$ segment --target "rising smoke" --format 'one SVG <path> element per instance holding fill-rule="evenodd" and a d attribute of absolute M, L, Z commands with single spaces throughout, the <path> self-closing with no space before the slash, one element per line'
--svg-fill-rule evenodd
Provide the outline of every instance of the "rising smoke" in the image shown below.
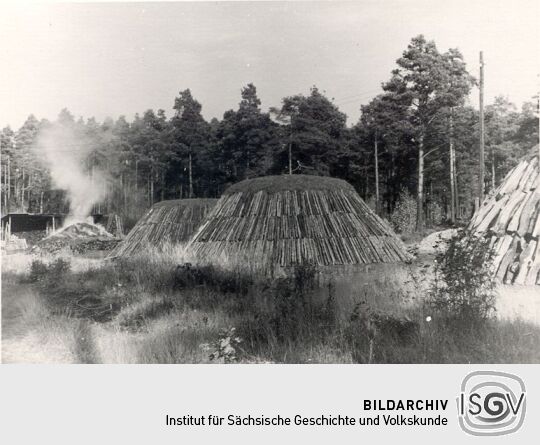
<path fill-rule="evenodd" d="M 106 195 L 106 178 L 103 172 L 96 167 L 88 169 L 88 159 L 93 147 L 92 140 L 68 123 L 54 123 L 46 128 L 42 129 L 38 137 L 37 149 L 38 157 L 46 168 L 50 171 L 53 187 L 64 190 L 69 204 L 69 214 L 65 221 L 64 226 L 77 222 L 84 221 L 90 214 L 94 205 L 103 200 Z"/>

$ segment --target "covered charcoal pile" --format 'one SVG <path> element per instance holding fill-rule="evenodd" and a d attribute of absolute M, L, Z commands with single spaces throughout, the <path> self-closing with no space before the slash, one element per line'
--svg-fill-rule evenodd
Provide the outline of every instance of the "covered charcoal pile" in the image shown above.
<path fill-rule="evenodd" d="M 285 175 L 265 177 L 243 181 L 230 187 L 219 200 L 211 214 L 186 249 L 186 258 L 197 263 L 212 263 L 234 267 L 238 265 L 256 268 L 266 273 L 273 271 L 274 267 L 287 267 L 306 263 L 324 266 L 351 265 L 386 262 L 400 262 L 409 258 L 402 242 L 395 235 L 389 226 L 368 207 L 350 184 L 342 180 L 332 178 L 306 175 Z"/>
<path fill-rule="evenodd" d="M 69 225 L 53 233 L 36 244 L 33 250 L 42 252 L 55 253 L 64 250 L 70 250 L 76 253 L 82 253 L 93 250 L 111 250 L 120 242 L 102 226 L 84 222 L 78 222 Z"/>
<path fill-rule="evenodd" d="M 507 284 L 533 285 L 540 284 L 540 244 L 539 240 L 540 230 L 540 193 L 539 184 L 540 178 L 538 156 L 538 146 L 528 158 L 523 160 L 512 170 L 508 174 L 502 183 L 495 191 L 492 196 L 486 199 L 471 221 L 469 228 L 473 233 L 480 234 L 490 237 L 492 246 L 495 251 L 494 271 L 497 279 Z"/>
<path fill-rule="evenodd" d="M 122 242 L 111 252 L 110 257 L 127 257 L 142 252 L 149 247 L 161 250 L 166 246 L 184 246 L 190 238 L 200 226 L 216 203 L 217 199 L 184 199 L 163 201 L 154 205 L 137 223 Z"/>

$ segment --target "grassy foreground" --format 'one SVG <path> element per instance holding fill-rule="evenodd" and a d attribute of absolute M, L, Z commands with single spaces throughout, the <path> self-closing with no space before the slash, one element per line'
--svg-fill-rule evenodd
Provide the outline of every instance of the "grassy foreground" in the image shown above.
<path fill-rule="evenodd" d="M 95 363 L 540 363 L 540 327 L 520 321 L 503 321 L 492 318 L 482 323 L 471 323 L 432 310 L 422 302 L 424 289 L 419 283 L 410 282 L 407 270 L 394 265 L 368 269 L 355 275 L 319 276 L 311 267 L 298 268 L 291 277 L 266 280 L 207 267 L 201 268 L 179 267 L 167 257 L 154 257 L 127 261 L 92 263 L 85 268 L 75 268 L 66 260 L 35 261 L 23 274 L 8 270 L 2 274 L 3 318 L 3 362 L 21 361 Z M 31 350 L 30 358 L 21 357 L 22 344 Z"/>

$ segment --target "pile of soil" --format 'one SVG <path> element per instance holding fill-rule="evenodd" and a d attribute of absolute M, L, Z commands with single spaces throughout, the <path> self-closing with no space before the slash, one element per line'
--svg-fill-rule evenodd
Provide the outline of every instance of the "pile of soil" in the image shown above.
<path fill-rule="evenodd" d="M 457 234 L 457 229 L 448 229 L 441 231 L 435 232 L 425 237 L 418 245 L 418 254 L 434 255 L 438 253 L 446 251 L 448 241 Z"/>
<path fill-rule="evenodd" d="M 56 253 L 63 250 L 70 250 L 75 253 L 84 253 L 88 251 L 103 250 L 111 250 L 117 245 L 120 240 L 116 238 L 102 226 L 93 224 L 86 222 L 78 222 L 69 225 L 53 233 L 36 244 L 33 250 L 51 253 Z"/>

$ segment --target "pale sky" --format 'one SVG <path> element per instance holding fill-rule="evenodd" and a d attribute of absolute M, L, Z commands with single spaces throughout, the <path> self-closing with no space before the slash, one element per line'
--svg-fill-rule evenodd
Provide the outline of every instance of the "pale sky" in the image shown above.
<path fill-rule="evenodd" d="M 279 105 L 282 97 L 299 93 L 308 94 L 311 85 L 318 85 L 349 117 L 349 124 L 357 121 L 360 107 L 381 91 L 380 84 L 388 79 L 397 59 L 413 36 L 421 33 L 434 40 L 441 52 L 456 46 L 462 51 L 471 73 L 478 76 L 478 51 L 484 50 L 486 103 L 502 93 L 519 106 L 538 91 L 540 67 L 539 0 L 407 0 L 367 0 L 354 2 L 334 2 L 134 3 L 53 4 L 16 6 L 3 5 L 0 12 L 0 128 L 8 124 L 17 130 L 31 112 L 39 118 L 54 119 L 64 106 L 78 117 L 115 118 L 123 114 L 130 120 L 136 112 L 162 108 L 171 116 L 174 99 L 180 90 L 189 88 L 202 105 L 204 116 L 221 118 L 226 110 L 237 107 L 242 86 L 250 82 L 255 84 L 264 109 Z M 477 89 L 472 91 L 471 104 L 477 104 Z"/>

